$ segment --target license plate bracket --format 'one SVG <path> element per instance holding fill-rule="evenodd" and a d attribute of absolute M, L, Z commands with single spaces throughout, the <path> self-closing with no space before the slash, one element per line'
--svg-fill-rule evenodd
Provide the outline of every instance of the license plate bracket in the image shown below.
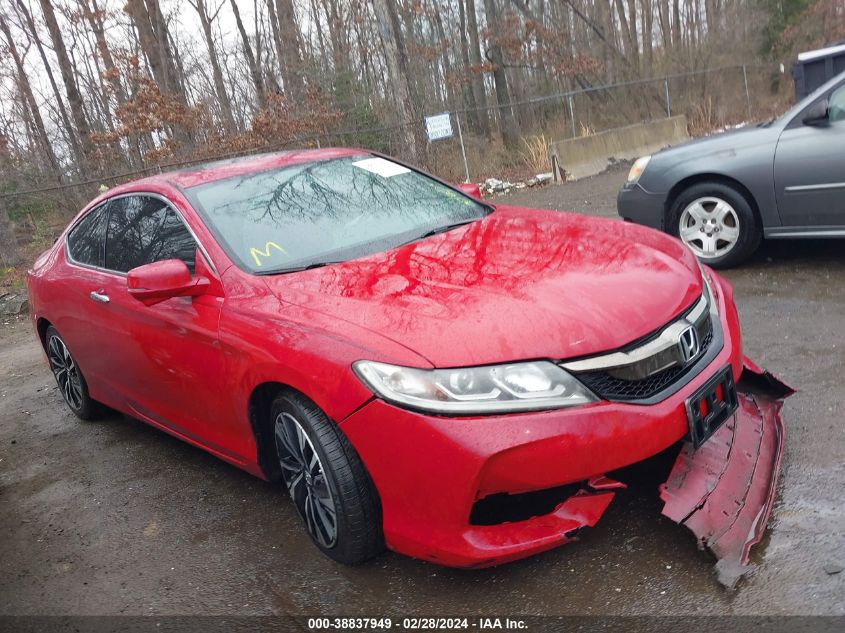
<path fill-rule="evenodd" d="M 738 397 L 731 366 L 729 365 L 722 369 L 686 400 L 686 407 L 689 425 L 689 437 L 694 449 L 699 447 L 728 419 L 734 414 L 738 407 Z"/>

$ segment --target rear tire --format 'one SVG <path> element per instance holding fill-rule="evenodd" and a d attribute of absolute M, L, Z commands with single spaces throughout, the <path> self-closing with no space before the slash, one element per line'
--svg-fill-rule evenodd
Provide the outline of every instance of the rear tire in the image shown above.
<path fill-rule="evenodd" d="M 45 348 L 50 366 L 64 400 L 72 412 L 79 418 L 83 420 L 93 420 L 102 412 L 102 407 L 90 397 L 86 381 L 83 374 L 62 338 L 54 327 L 50 326 L 45 333 Z"/>
<path fill-rule="evenodd" d="M 270 409 L 275 449 L 283 480 L 312 540 L 321 551 L 336 561 L 349 565 L 361 564 L 384 550 L 381 508 L 376 490 L 358 455 L 346 437 L 318 406 L 297 392 L 283 392 L 273 400 Z"/>
<path fill-rule="evenodd" d="M 702 263 L 718 269 L 730 268 L 743 262 L 757 250 L 762 238 L 762 229 L 750 203 L 742 193 L 730 185 L 718 182 L 701 182 L 686 189 L 672 202 L 667 219 L 667 231 L 680 239 L 689 247 Z"/>

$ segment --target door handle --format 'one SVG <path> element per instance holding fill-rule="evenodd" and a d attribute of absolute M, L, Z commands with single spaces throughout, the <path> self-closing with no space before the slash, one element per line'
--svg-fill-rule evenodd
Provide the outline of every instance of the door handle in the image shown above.
<path fill-rule="evenodd" d="M 109 303 L 110 299 L 103 291 L 98 292 L 96 291 L 92 291 L 89 296 L 93 300 L 97 302 L 104 303 Z"/>

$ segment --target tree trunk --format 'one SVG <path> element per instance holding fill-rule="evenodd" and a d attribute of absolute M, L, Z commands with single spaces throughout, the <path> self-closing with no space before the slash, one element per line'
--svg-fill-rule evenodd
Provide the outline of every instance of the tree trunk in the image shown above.
<path fill-rule="evenodd" d="M 454 107 L 452 95 L 452 90 L 450 86 L 450 80 L 452 73 L 451 61 L 449 55 L 449 48 L 448 43 L 440 14 L 440 10 L 436 3 L 432 8 L 434 22 L 438 38 L 438 44 L 437 48 L 443 60 L 444 81 L 445 93 L 447 108 L 451 110 Z"/>
<path fill-rule="evenodd" d="M 304 86 L 304 76 L 302 72 L 302 60 L 300 55 L 301 39 L 293 10 L 292 0 L 266 0 L 269 14 L 269 19 L 284 90 L 291 98 L 295 102 L 302 98 Z"/>
<path fill-rule="evenodd" d="M 654 17 L 653 6 L 653 0 L 643 0 L 642 5 L 642 32 L 643 41 L 644 73 L 646 77 L 651 77 L 653 73 L 653 21 Z"/>
<path fill-rule="evenodd" d="M 283 42 L 283 53 L 285 57 L 285 65 L 288 74 L 285 79 L 292 89 L 292 93 L 295 98 L 301 98 L 306 85 L 302 54 L 302 39 L 294 11 L 293 0 L 276 0 L 280 36 Z"/>
<path fill-rule="evenodd" d="M 77 160 L 81 161 L 83 154 L 76 132 L 65 107 L 65 105 L 46 55 L 31 13 L 22 0 L 17 0 L 18 10 L 24 19 L 43 64 L 45 72 L 51 87 L 59 114 L 66 131 L 68 141 Z"/>
<path fill-rule="evenodd" d="M 124 105 L 128 98 L 105 36 L 105 31 L 100 10 L 96 0 L 90 0 L 90 6 L 87 0 L 83 0 L 83 12 L 95 36 L 97 48 L 106 70 L 105 74 L 112 87 L 118 106 Z M 140 142 L 142 138 L 135 134 L 130 134 L 127 139 L 131 159 L 137 165 L 143 165 L 143 161 Z M 143 137 L 147 148 L 153 148 L 154 144 L 151 135 L 147 134 Z"/>
<path fill-rule="evenodd" d="M 208 15 L 204 0 L 196 0 L 195 8 L 199 16 L 209 54 L 210 63 L 215 90 L 218 100 L 223 124 L 227 131 L 232 132 L 236 130 L 236 126 L 234 118 L 230 99 L 226 90 L 223 74 L 219 62 L 212 27 L 212 17 Z"/>
<path fill-rule="evenodd" d="M 180 79 L 180 75 L 175 63 L 176 57 L 171 49 L 168 31 L 156 0 L 128 0 L 125 9 L 130 16 L 138 34 L 138 41 L 157 85 L 162 92 L 172 97 L 183 106 L 187 107 L 187 97 Z M 182 145 L 191 145 L 193 141 L 192 132 L 178 124 L 172 132 L 175 139 Z"/>
<path fill-rule="evenodd" d="M 681 23 L 680 10 L 680 0 L 673 0 L 672 10 L 673 8 L 672 31 L 673 46 L 677 49 L 682 47 Z"/>
<path fill-rule="evenodd" d="M 486 90 L 484 84 L 484 76 L 481 71 L 482 61 L 478 24 L 475 4 L 475 0 L 466 0 L 466 7 L 470 46 L 470 55 L 472 64 L 478 68 L 473 72 L 472 87 L 475 101 L 478 108 L 477 115 L 478 132 L 485 137 L 490 137 L 490 116 L 487 106 Z"/>
<path fill-rule="evenodd" d="M 418 118 L 415 102 L 412 97 L 408 74 L 408 62 L 400 27 L 399 20 L 393 0 L 372 0 L 377 24 L 384 48 L 385 58 L 390 84 L 394 87 L 394 100 L 401 119 L 400 133 L 402 138 L 402 146 L 408 148 L 413 159 L 419 163 L 424 163 L 426 154 L 425 140 L 421 138 L 421 122 Z"/>
<path fill-rule="evenodd" d="M 285 55 L 279 29 L 279 23 L 276 12 L 274 0 L 265 0 L 269 15 L 269 21 L 271 28 L 271 35 L 276 53 L 277 61 L 279 68 L 279 75 L 282 79 L 282 83 L 285 84 L 284 89 L 288 90 L 287 82 L 284 80 L 287 75 L 287 70 L 284 66 Z"/>
<path fill-rule="evenodd" d="M 179 81 L 179 74 L 174 62 L 174 56 L 171 51 L 167 30 L 157 4 L 157 0 L 127 0 L 126 10 L 129 14 L 138 32 L 140 46 L 144 53 L 153 76 L 161 91 L 177 98 L 180 103 L 187 105 L 187 100 Z"/>
<path fill-rule="evenodd" d="M 661 40 L 663 44 L 664 51 L 668 53 L 672 51 L 673 43 L 672 37 L 671 20 L 668 3 L 657 0 L 657 14 L 661 35 Z"/>
<path fill-rule="evenodd" d="M 329 34 L 332 50 L 332 56 L 335 74 L 347 76 L 352 72 L 350 65 L 350 35 L 344 22 L 339 0 L 322 0 L 321 3 L 325 12 L 329 26 Z"/>
<path fill-rule="evenodd" d="M 464 73 L 470 73 L 470 69 L 469 47 L 466 29 L 466 16 L 464 0 L 459 0 L 458 4 L 459 10 L 460 50 Z M 462 82 L 464 107 L 469 109 L 468 123 L 474 128 L 478 128 L 478 115 L 477 108 L 472 80 L 467 86 L 467 82 Z"/>
<path fill-rule="evenodd" d="M 7 209 L 4 200 L 0 200 L 0 263 L 4 266 L 10 267 L 19 265 L 23 262 L 14 231 L 14 227 L 9 217 Z"/>
<path fill-rule="evenodd" d="M 90 128 L 85 113 L 82 97 L 75 82 L 74 70 L 69 58 L 54 11 L 50 0 L 40 0 L 42 11 L 53 45 L 65 87 L 72 118 L 82 147 L 83 159 L 87 159 L 91 152 Z"/>
<path fill-rule="evenodd" d="M 32 119 L 32 123 L 38 142 L 56 177 L 60 183 L 62 179 L 61 170 L 49 139 L 43 121 L 21 58 L 9 28 L 2 13 L 0 13 L 0 28 L 7 41 L 9 52 L 13 59 L 17 72 L 17 82 Z"/>
<path fill-rule="evenodd" d="M 500 126 L 503 140 L 505 147 L 511 150 L 518 149 L 520 134 L 510 103 L 511 100 L 507 80 L 501 46 L 497 39 L 502 30 L 499 20 L 498 8 L 495 0 L 484 0 L 485 10 L 489 35 L 487 55 L 493 66 L 493 75 L 497 101 L 500 115 Z"/>
<path fill-rule="evenodd" d="M 251 77 L 256 93 L 258 105 L 261 109 L 266 106 L 266 93 L 263 79 L 240 15 L 236 0 L 230 0 L 231 7 L 235 17 L 236 25 L 241 37 L 243 51 L 247 62 Z"/>
<path fill-rule="evenodd" d="M 630 27 L 626 14 L 625 8 L 622 0 L 615 0 L 615 6 L 622 33 L 622 40 L 628 61 L 636 70 L 638 59 L 638 51 L 635 36 L 632 39 L 632 28 L 636 29 L 636 21 L 632 19 Z"/>

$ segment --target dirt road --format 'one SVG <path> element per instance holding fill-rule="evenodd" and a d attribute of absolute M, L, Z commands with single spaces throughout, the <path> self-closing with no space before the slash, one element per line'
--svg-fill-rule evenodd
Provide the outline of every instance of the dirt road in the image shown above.
<path fill-rule="evenodd" d="M 845 614 L 845 573 L 827 574 L 825 565 L 845 564 L 845 404 L 845 326 L 845 241 L 768 244 L 747 267 L 726 273 L 734 285 L 744 327 L 746 352 L 801 390 L 785 406 L 789 442 L 779 500 L 759 559 L 760 567 L 735 593 L 726 592 L 714 579 L 711 556 L 697 550 L 691 534 L 660 516 L 656 485 L 662 474 L 639 473 L 595 528 L 584 533 L 581 541 L 527 560 L 485 571 L 449 570 L 388 553 L 362 568 L 343 568 L 320 555 L 310 543 L 283 491 L 134 420 L 115 415 L 95 423 L 80 423 L 66 411 L 26 321 L 9 321 L 0 330 L 0 614 L 422 614 Z M 618 170 L 588 180 L 510 195 L 507 202 L 613 216 L 616 190 L 625 174 Z"/>

